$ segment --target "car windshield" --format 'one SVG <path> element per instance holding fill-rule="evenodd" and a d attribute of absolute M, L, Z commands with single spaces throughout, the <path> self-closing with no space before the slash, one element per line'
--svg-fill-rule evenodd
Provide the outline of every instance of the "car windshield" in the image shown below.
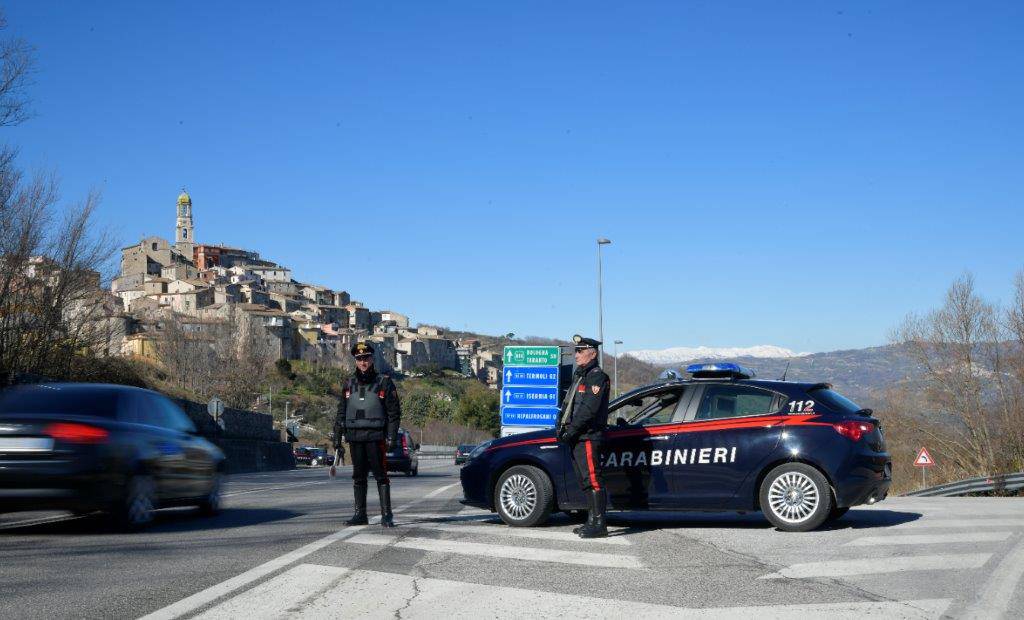
<path fill-rule="evenodd" d="M 458 445 L 458 450 L 461 452 L 470 452 L 476 446 L 469 444 Z"/>
<path fill-rule="evenodd" d="M 76 386 L 41 386 L 14 387 L 0 393 L 0 415 L 11 414 L 56 414 L 93 416 L 111 418 L 116 416 L 120 392 L 116 389 Z"/>

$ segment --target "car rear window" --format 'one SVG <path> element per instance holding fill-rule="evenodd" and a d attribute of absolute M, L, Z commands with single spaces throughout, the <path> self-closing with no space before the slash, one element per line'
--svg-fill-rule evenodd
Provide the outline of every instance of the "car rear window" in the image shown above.
<path fill-rule="evenodd" d="M 847 413 L 851 414 L 859 412 L 863 409 L 853 402 L 832 389 L 826 388 L 813 389 L 808 391 L 809 395 L 818 402 L 839 413 Z"/>
<path fill-rule="evenodd" d="M 32 386 L 28 387 L 15 387 L 0 393 L 0 415 L 9 414 L 52 414 L 93 416 L 107 418 L 116 417 L 120 392 L 111 389 L 74 387 L 63 388 L 59 386 Z"/>

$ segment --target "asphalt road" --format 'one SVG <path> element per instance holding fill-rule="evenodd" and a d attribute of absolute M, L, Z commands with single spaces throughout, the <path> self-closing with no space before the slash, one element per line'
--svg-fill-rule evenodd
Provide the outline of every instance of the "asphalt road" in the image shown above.
<path fill-rule="evenodd" d="M 595 616 L 734 618 L 742 613 L 764 617 L 1021 617 L 1024 613 L 1024 499 L 891 498 L 875 506 L 855 509 L 828 529 L 802 534 L 776 532 L 758 515 L 678 513 L 667 514 L 611 513 L 612 538 L 582 541 L 569 532 L 573 524 L 559 515 L 546 528 L 508 529 L 491 514 L 460 506 L 457 467 L 423 462 L 417 478 L 394 477 L 393 496 L 399 528 L 387 532 L 375 526 L 348 529 L 342 522 L 351 512 L 351 488 L 348 479 L 329 480 L 324 469 L 234 476 L 228 484 L 225 512 L 205 519 L 190 509 L 164 510 L 150 529 L 133 535 L 111 532 L 98 517 L 71 518 L 56 513 L 0 515 L 0 618 L 233 618 L 326 617 L 437 618 Z"/>

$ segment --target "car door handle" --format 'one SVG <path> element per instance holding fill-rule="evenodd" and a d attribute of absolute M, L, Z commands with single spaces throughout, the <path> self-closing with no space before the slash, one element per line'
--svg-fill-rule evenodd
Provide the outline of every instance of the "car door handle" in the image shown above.
<path fill-rule="evenodd" d="M 670 435 L 658 435 L 656 436 L 651 436 L 644 439 L 644 441 L 652 442 L 655 441 L 666 441 L 670 439 Z"/>

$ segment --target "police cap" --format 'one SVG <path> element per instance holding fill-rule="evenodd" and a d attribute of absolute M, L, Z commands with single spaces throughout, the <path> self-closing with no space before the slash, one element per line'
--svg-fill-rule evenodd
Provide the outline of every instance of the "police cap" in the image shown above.
<path fill-rule="evenodd" d="M 353 345 L 350 351 L 352 356 L 356 357 L 364 355 L 371 355 L 375 352 L 373 346 L 369 342 L 361 341 Z"/>
<path fill-rule="evenodd" d="M 577 350 L 592 348 L 596 348 L 602 344 L 602 342 L 592 338 L 584 337 L 578 334 L 573 336 L 573 341 Z"/>

